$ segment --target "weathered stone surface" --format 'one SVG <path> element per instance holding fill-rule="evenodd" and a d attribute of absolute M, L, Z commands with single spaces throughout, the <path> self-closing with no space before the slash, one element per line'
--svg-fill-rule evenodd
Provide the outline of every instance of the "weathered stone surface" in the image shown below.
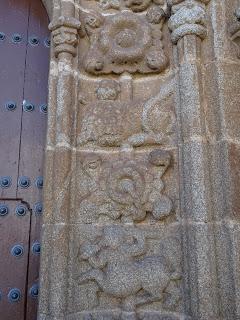
<path fill-rule="evenodd" d="M 162 221 L 166 219 L 174 219 L 178 203 L 174 204 L 172 199 L 165 194 L 164 175 L 168 176 L 168 187 L 172 193 L 173 198 L 176 190 L 175 181 L 169 181 L 170 177 L 173 173 L 167 172 L 172 163 L 172 153 L 162 149 L 155 149 L 148 152 L 129 152 L 123 153 L 119 152 L 114 154 L 108 153 L 95 153 L 92 151 L 78 153 L 77 162 L 79 168 L 76 177 L 77 188 L 76 193 L 76 211 L 72 218 L 73 222 L 88 223 L 93 223 L 120 222 L 128 223 L 139 222 L 153 222 Z"/>
<path fill-rule="evenodd" d="M 170 144 L 174 136 L 175 114 L 173 108 L 173 103 L 170 97 L 173 93 L 172 83 L 169 83 L 169 87 L 167 92 L 161 92 L 157 96 L 146 99 L 140 97 L 136 99 L 132 99 L 133 89 L 133 79 L 122 77 L 118 82 L 115 80 L 103 80 L 95 84 L 90 83 L 82 84 L 84 96 L 80 96 L 80 100 L 79 125 L 77 141 L 77 146 L 82 146 L 89 147 L 94 145 L 104 147 L 120 147 L 126 145 L 133 147 Z M 85 86 L 91 86 L 93 90 L 89 92 L 84 90 Z M 97 93 L 93 95 L 92 91 Z"/>
<path fill-rule="evenodd" d="M 56 0 L 44 2 L 53 9 L 50 27 L 53 33 L 49 88 L 49 111 L 45 183 L 45 207 L 39 320 L 206 320 L 240 320 L 239 235 L 240 122 L 239 115 L 239 71 L 240 17 L 237 1 L 199 0 Z"/>
<path fill-rule="evenodd" d="M 93 12 L 82 12 L 83 26 L 83 32 L 90 40 L 90 45 L 85 56 L 80 58 L 83 62 L 83 67 L 86 72 L 97 74 L 104 74 L 115 73 L 120 74 L 124 72 L 135 73 L 158 73 L 167 68 L 168 60 L 163 49 L 161 28 L 163 19 L 166 17 L 163 13 L 162 18 L 153 18 L 148 15 L 144 16 L 129 12 L 122 12 L 114 15 L 104 16 L 94 10 Z"/>
<path fill-rule="evenodd" d="M 80 320 L 85 313 L 94 319 L 108 314 L 115 313 L 115 317 L 125 319 L 138 316 L 135 312 L 148 314 L 152 309 L 160 316 L 163 311 L 170 313 L 176 309 L 181 313 L 182 295 L 181 290 L 182 276 L 180 252 L 179 231 L 177 227 L 172 227 L 170 232 L 163 227 L 140 226 L 142 227 L 116 225 L 112 224 L 103 226 L 87 225 L 81 225 L 74 227 L 70 253 L 73 254 L 70 265 L 74 283 L 74 291 L 71 301 L 71 305 L 75 312 L 79 314 Z"/>

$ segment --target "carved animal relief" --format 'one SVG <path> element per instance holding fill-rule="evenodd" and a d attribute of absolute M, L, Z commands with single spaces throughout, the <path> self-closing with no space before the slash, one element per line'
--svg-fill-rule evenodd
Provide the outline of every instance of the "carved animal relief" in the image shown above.
<path fill-rule="evenodd" d="M 158 312 L 149 312 L 146 306 L 151 305 L 155 305 L 162 308 L 166 315 L 177 307 L 181 298 L 180 288 L 181 276 L 180 260 L 177 254 L 177 238 L 173 237 L 163 239 L 164 243 L 159 242 L 159 237 L 160 229 L 142 229 L 117 225 L 111 225 L 96 229 L 94 235 L 89 225 L 83 232 L 80 242 L 80 246 L 77 253 L 75 279 L 78 283 L 81 294 L 92 295 L 92 300 L 88 302 L 90 311 L 86 310 L 81 314 L 83 319 L 158 319 Z M 102 310 L 101 306 L 108 302 L 111 302 L 112 310 Z M 171 258 L 171 253 L 175 255 L 174 259 Z M 172 245 L 174 249 L 169 250 Z"/>
<path fill-rule="evenodd" d="M 128 91 L 124 92 L 125 79 L 121 82 L 114 80 L 102 80 L 97 86 L 95 90 L 95 100 L 90 102 L 80 100 L 81 106 L 80 121 L 80 132 L 77 140 L 78 146 L 91 146 L 96 145 L 104 147 L 120 147 L 124 145 L 135 147 L 150 145 L 163 145 L 171 142 L 171 138 L 173 131 L 173 126 L 175 121 L 175 117 L 171 107 L 165 104 L 163 97 L 157 97 L 154 99 L 144 101 L 141 99 L 131 99 L 128 95 Z M 130 78 L 127 83 L 131 91 L 132 83 L 132 79 Z M 120 94 L 124 97 L 123 101 L 119 98 Z"/>

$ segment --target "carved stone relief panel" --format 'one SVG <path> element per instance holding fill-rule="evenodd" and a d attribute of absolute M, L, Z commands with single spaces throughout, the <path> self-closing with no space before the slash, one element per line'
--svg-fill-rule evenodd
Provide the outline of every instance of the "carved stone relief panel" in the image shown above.
<path fill-rule="evenodd" d="M 72 257 L 71 273 L 73 277 L 73 287 L 70 307 L 74 315 L 70 315 L 67 319 L 108 319 L 115 320 L 140 319 L 150 320 L 157 319 L 183 319 L 182 310 L 182 287 L 181 282 L 182 276 L 181 253 L 179 231 L 176 227 L 169 228 L 150 226 L 137 227 L 132 225 L 107 224 L 103 226 L 86 225 L 82 227 L 75 227 L 71 241 L 72 245 L 71 253 Z"/>
<path fill-rule="evenodd" d="M 168 66 L 169 60 L 164 49 L 163 36 L 163 27 L 164 21 L 167 15 L 167 7 L 164 0 L 157 4 L 153 4 L 148 0 L 140 1 L 136 2 L 131 0 L 121 3 L 117 0 L 113 1 L 108 1 L 100 2 L 97 7 L 95 1 L 83 1 L 83 9 L 81 13 L 82 28 L 81 35 L 83 39 L 82 53 L 80 56 L 82 70 L 91 74 L 109 74 L 111 73 L 120 74 L 124 72 L 145 74 L 150 73 L 159 73 L 165 70 Z M 91 6 L 91 3 L 95 3 L 95 5 Z"/>
<path fill-rule="evenodd" d="M 154 84 L 150 83 L 147 92 L 144 92 L 144 82 L 138 90 L 142 90 L 142 96 L 140 91 L 137 98 L 133 98 L 134 85 L 134 81 L 132 77 L 122 76 L 118 80 L 104 79 L 93 83 L 88 80 L 86 82 L 82 81 L 82 87 L 80 92 L 78 128 L 77 147 L 90 147 L 94 146 L 109 147 L 121 147 L 125 146 L 134 147 L 138 147 L 158 145 L 173 145 L 175 117 L 173 106 L 173 100 L 168 98 L 172 93 L 172 84 L 168 83 L 168 91 L 151 98 L 145 99 L 144 94 L 151 94 L 152 90 L 157 90 L 158 85 L 156 80 L 153 88 L 149 87 Z M 149 82 L 146 78 L 146 84 Z"/>
<path fill-rule="evenodd" d="M 80 2 L 80 19 L 81 23 L 78 64 L 79 71 L 78 104 L 76 131 L 76 159 L 74 209 L 71 213 L 71 223 L 75 225 L 71 235 L 71 261 L 70 265 L 72 305 L 74 312 L 68 319 L 121 319 L 125 320 L 144 319 L 179 319 L 183 316 L 181 254 L 180 244 L 179 215 L 177 140 L 175 104 L 175 80 L 172 67 L 172 57 L 170 48 L 170 33 L 167 27 L 168 6 L 166 1 L 84 1 Z"/>
<path fill-rule="evenodd" d="M 90 151 L 80 152 L 77 159 L 78 167 L 77 181 L 76 212 L 73 218 L 73 222 L 86 223 L 98 223 L 103 224 L 108 222 L 119 223 L 151 223 L 176 221 L 176 213 L 178 210 L 178 202 L 176 199 L 176 182 L 177 178 L 173 168 L 173 160 L 176 154 L 159 148 L 153 150 L 132 152 L 114 151 L 113 153 L 101 151 L 96 152 Z"/>

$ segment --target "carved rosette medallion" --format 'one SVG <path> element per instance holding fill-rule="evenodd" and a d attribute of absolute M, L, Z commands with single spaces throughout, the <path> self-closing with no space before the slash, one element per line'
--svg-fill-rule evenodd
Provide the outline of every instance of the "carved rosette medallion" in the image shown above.
<path fill-rule="evenodd" d="M 143 73 L 162 72 L 167 66 L 168 61 L 163 49 L 161 41 L 161 34 L 160 29 L 158 35 L 154 33 L 154 29 L 148 21 L 146 17 L 140 16 L 130 12 L 125 12 L 103 18 L 102 19 L 102 23 L 95 29 L 90 37 L 90 47 L 84 61 L 84 67 L 87 72 L 95 74 L 108 74 L 112 72 L 119 74 L 125 72 L 134 73 L 136 72 Z"/>
<path fill-rule="evenodd" d="M 157 5 L 148 0 L 140 1 L 135 1 L 129 0 L 122 3 L 115 1 L 109 1 L 101 2 L 99 8 L 89 5 L 92 1 L 84 2 L 83 5 L 87 7 L 81 11 L 82 30 L 81 34 L 84 39 L 87 39 L 88 50 L 83 57 L 83 68 L 87 73 L 94 74 L 109 74 L 111 73 L 120 74 L 124 72 L 145 74 L 150 73 L 160 73 L 166 69 L 169 61 L 164 50 L 162 38 L 162 29 L 164 21 L 166 17 L 166 4 L 164 0 Z"/>
<path fill-rule="evenodd" d="M 171 163 L 171 154 L 161 149 L 156 149 L 148 153 L 139 153 L 134 157 L 130 154 L 125 159 L 121 159 L 122 156 L 120 152 L 114 156 L 112 155 L 97 154 L 90 152 L 82 156 L 79 174 L 80 183 L 78 193 L 79 205 L 77 213 L 77 221 L 87 223 L 104 223 L 110 221 L 115 223 L 126 222 L 130 223 L 143 221 L 147 219 L 153 221 L 162 221 L 173 216 L 174 212 L 173 204 L 170 198 L 164 194 L 164 183 L 162 179 L 164 175 Z"/>

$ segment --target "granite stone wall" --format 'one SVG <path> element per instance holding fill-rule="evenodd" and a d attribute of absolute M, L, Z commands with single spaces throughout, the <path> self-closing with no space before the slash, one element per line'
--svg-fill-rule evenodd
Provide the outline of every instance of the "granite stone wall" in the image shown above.
<path fill-rule="evenodd" d="M 52 32 L 49 90 L 49 105 L 48 128 L 45 162 L 45 211 L 42 237 L 43 247 L 41 262 L 41 285 L 39 320 L 235 320 L 240 319 L 240 257 L 239 198 L 240 182 L 240 104 L 240 3 L 236 0 L 44 0 L 51 22 L 49 27 Z"/>

